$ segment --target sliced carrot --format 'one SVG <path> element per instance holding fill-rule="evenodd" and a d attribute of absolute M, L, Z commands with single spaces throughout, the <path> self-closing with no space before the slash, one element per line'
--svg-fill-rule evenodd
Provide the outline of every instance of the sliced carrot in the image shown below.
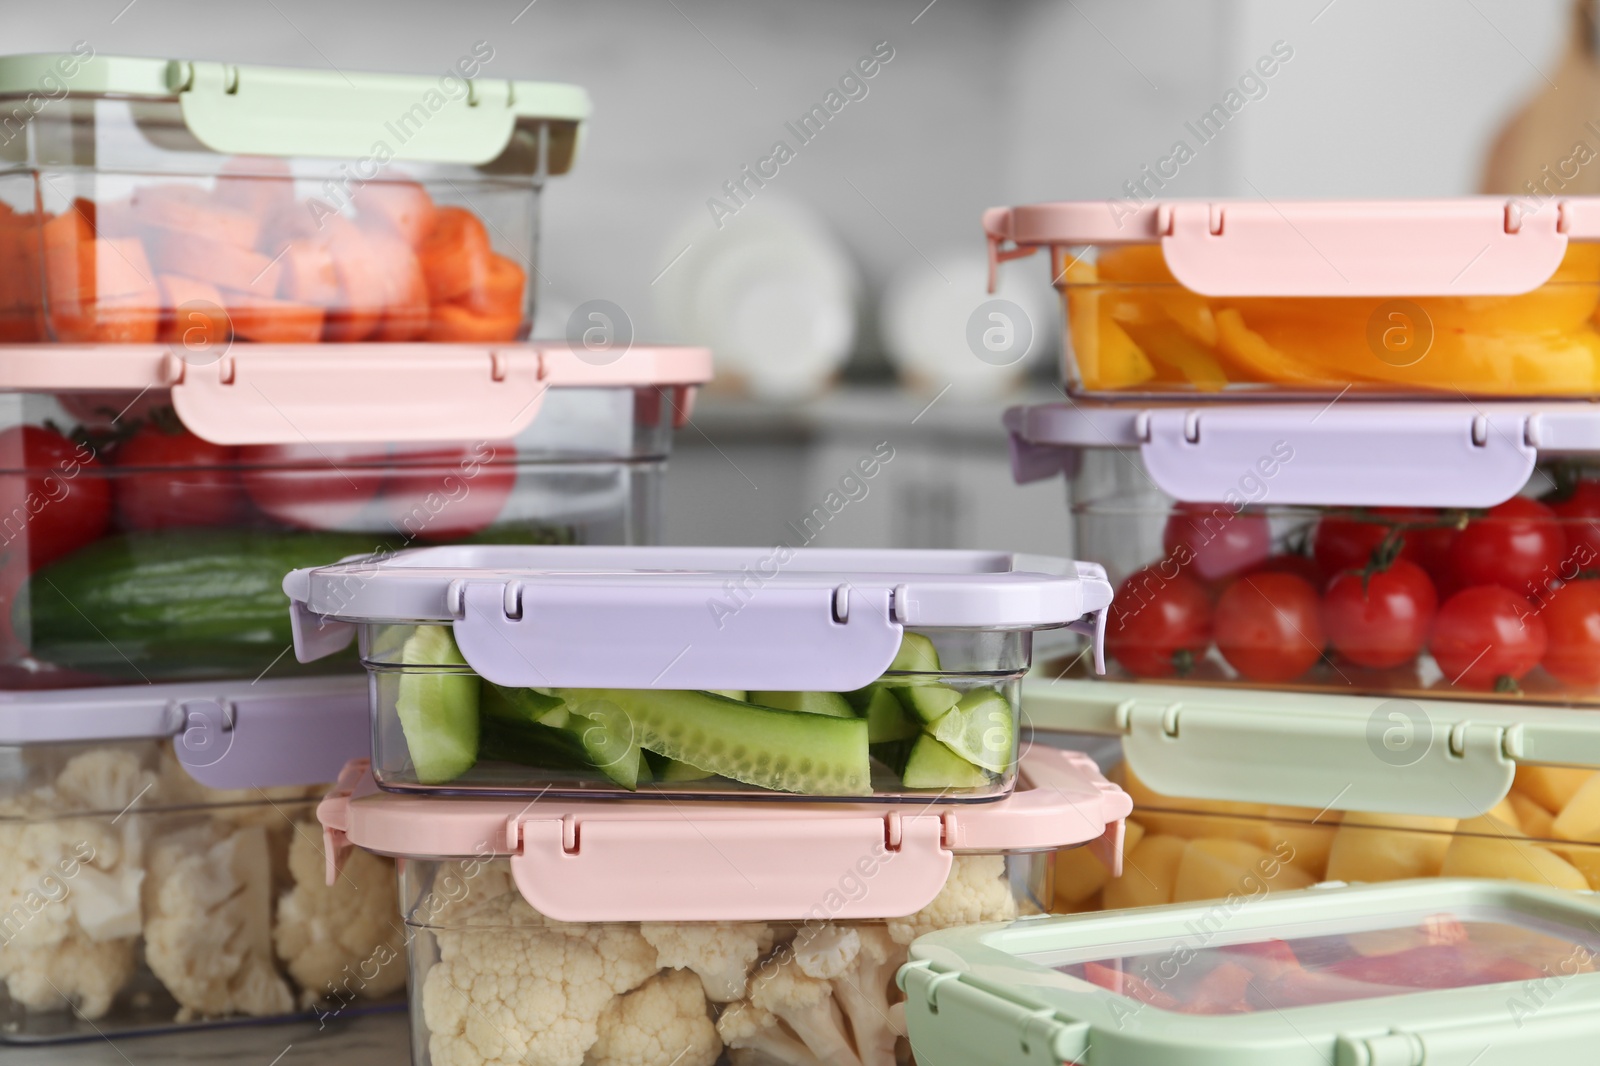
<path fill-rule="evenodd" d="M 382 318 L 387 293 L 381 263 L 366 235 L 345 218 L 328 219 L 329 245 L 340 287 L 340 299 L 326 317 L 323 339 L 333 342 L 350 342 L 368 339 L 377 328 Z"/>
<path fill-rule="evenodd" d="M 368 240 L 378 268 L 377 274 L 384 287 L 384 315 L 372 339 L 382 341 L 405 341 L 420 338 L 427 331 L 430 305 L 426 282 L 415 254 L 407 243 L 390 232 L 368 233 Z"/>
<path fill-rule="evenodd" d="M 202 352 L 215 349 L 226 342 L 230 331 L 229 321 L 221 292 L 207 281 L 176 275 L 160 275 L 157 280 L 161 295 L 161 325 L 157 339 L 163 342 L 183 345 L 191 351 Z"/>
<path fill-rule="evenodd" d="M 295 203 L 293 181 L 288 163 L 276 157 L 240 156 L 225 161 L 217 180 L 215 195 L 218 204 L 236 209 L 258 219 L 274 208 Z"/>
<path fill-rule="evenodd" d="M 160 272 L 207 279 L 220 287 L 265 296 L 276 294 L 281 262 L 245 247 L 219 241 L 197 233 L 165 230 L 153 241 L 152 256 Z"/>
<path fill-rule="evenodd" d="M 223 297 L 235 335 L 243 339 L 264 343 L 315 343 L 322 337 L 325 314 L 321 307 L 233 291 L 224 291 Z"/>
<path fill-rule="evenodd" d="M 515 261 L 495 253 L 491 258 L 487 278 L 481 287 L 470 292 L 460 302 L 477 313 L 489 315 L 522 314 L 526 277 L 521 267 Z"/>
<path fill-rule="evenodd" d="M 129 238 L 109 238 L 68 241 L 74 230 L 70 225 L 52 230 L 52 226 L 71 216 L 62 216 L 45 225 L 45 302 L 72 314 L 74 308 L 86 308 L 98 301 L 129 295 L 150 295 L 154 288 L 154 274 L 140 241 Z"/>
<path fill-rule="evenodd" d="M 440 304 L 484 288 L 489 273 L 491 252 L 488 236 L 481 220 L 465 209 L 451 206 L 437 209 L 433 226 L 417 251 L 432 301 Z"/>
<path fill-rule="evenodd" d="M 356 222 L 364 228 L 384 229 L 395 234 L 414 248 L 420 245 L 434 226 L 437 211 L 432 198 L 420 184 L 410 181 L 375 181 L 361 187 L 353 196 L 357 211 Z"/>
<path fill-rule="evenodd" d="M 175 231 L 201 237 L 217 243 L 247 249 L 253 247 L 262 230 L 260 217 L 218 201 L 215 194 L 199 186 L 171 183 L 165 183 L 138 188 L 132 196 L 132 209 L 139 222 L 146 227 L 160 232 L 150 235 L 158 240 Z"/>
<path fill-rule="evenodd" d="M 432 306 L 426 339 L 435 342 L 484 342 L 515 340 L 522 321 L 521 314 L 493 316 L 479 315 L 460 305 L 444 304 Z"/>
<path fill-rule="evenodd" d="M 307 237 L 290 240 L 281 258 L 282 268 L 279 294 L 293 301 L 327 308 L 335 306 L 339 302 L 340 286 L 332 250 L 328 241 Z"/>
<path fill-rule="evenodd" d="M 153 283 L 145 293 L 103 298 L 93 308 L 87 335 L 79 339 L 103 343 L 151 343 L 157 339 L 161 317 L 158 294 Z"/>

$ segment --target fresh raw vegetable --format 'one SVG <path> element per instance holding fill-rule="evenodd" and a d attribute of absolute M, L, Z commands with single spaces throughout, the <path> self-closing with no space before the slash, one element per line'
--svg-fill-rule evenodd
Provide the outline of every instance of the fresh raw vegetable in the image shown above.
<path fill-rule="evenodd" d="M 981 788 L 990 782 L 985 770 L 925 732 L 913 742 L 901 777 L 905 787 L 912 789 L 950 789 Z"/>
<path fill-rule="evenodd" d="M 402 665 L 421 668 L 401 671 L 395 705 L 418 781 L 425 784 L 445 783 L 458 777 L 477 762 L 479 742 L 479 679 L 465 669 L 466 663 L 448 628 L 441 626 L 418 626 L 406 640 L 401 657 Z"/>
<path fill-rule="evenodd" d="M 907 714 L 901 701 L 894 691 L 882 684 L 875 684 L 862 691 L 865 695 L 857 711 L 868 720 L 868 743 L 875 744 L 910 739 L 919 734 L 921 726 L 913 717 Z"/>
<path fill-rule="evenodd" d="M 1600 686 L 1600 580 L 1586 579 L 1565 584 L 1551 596 L 1541 616 L 1547 630 L 1548 646 L 1541 663 L 1545 670 L 1562 682 L 1577 686 Z"/>
<path fill-rule="evenodd" d="M 256 510 L 291 527 L 318 530 L 343 530 L 377 496 L 386 476 L 387 449 L 377 445 L 281 444 L 240 447 L 237 454 L 242 484 Z"/>
<path fill-rule="evenodd" d="M 510 460 L 518 453 L 514 441 L 494 441 L 466 445 L 408 449 L 395 454 L 381 496 L 390 524 L 398 536 L 426 541 L 461 540 L 482 532 L 500 518 L 512 493 L 517 477 L 517 466 Z"/>
<path fill-rule="evenodd" d="M 1214 626 L 1218 649 L 1227 662 L 1248 680 L 1273 683 L 1291 682 L 1306 673 L 1322 656 L 1324 641 L 1318 598 L 1313 588 L 1300 578 L 1284 573 L 1261 573 L 1242 576 L 1225 590 L 1216 607 Z"/>
<path fill-rule="evenodd" d="M 1190 672 L 1211 643 L 1212 611 L 1211 601 L 1200 583 L 1174 567 L 1164 573 L 1162 565 L 1154 565 L 1134 572 L 1117 588 L 1107 625 L 1106 652 L 1131 673 L 1143 677 L 1182 677 Z"/>
<path fill-rule="evenodd" d="M 969 693 L 936 723 L 933 734 L 936 739 L 968 762 L 996 773 L 1003 773 L 1014 763 L 1016 741 L 1015 718 L 1010 701 L 999 692 L 992 689 L 980 689 Z"/>
<path fill-rule="evenodd" d="M 1428 648 L 1451 685 L 1464 688 L 1510 690 L 1542 660 L 1549 642 L 1544 620 L 1523 597 L 1499 585 L 1480 585 L 1456 593 L 1440 607 Z"/>
<path fill-rule="evenodd" d="M 1330 581 L 1323 602 L 1323 619 L 1329 642 L 1343 657 L 1360 666 L 1375 668 L 1397 667 L 1414 659 L 1425 645 L 1437 610 L 1438 598 L 1432 583 L 1421 567 L 1402 558 L 1392 559 L 1376 570 L 1344 570 Z"/>
<path fill-rule="evenodd" d="M 1554 511 L 1542 502 L 1519 495 L 1489 510 L 1483 518 L 1469 521 L 1452 543 L 1449 560 L 1454 590 L 1480 585 L 1497 585 L 1524 597 L 1537 596 L 1560 576 L 1567 549 L 1565 532 Z"/>
<path fill-rule="evenodd" d="M 824 692 L 758 691 L 750 691 L 746 701 L 759 706 L 848 718 L 855 717 L 856 713 L 846 698 L 840 694 Z"/>
<path fill-rule="evenodd" d="M 245 496 L 237 471 L 238 449 L 206 442 L 181 426 L 152 420 L 119 446 L 115 454 L 116 477 L 113 482 L 118 519 L 126 530 L 151 530 L 181 527 L 212 527 L 236 524 L 244 514 Z"/>
<path fill-rule="evenodd" d="M 27 569 L 37 569 L 84 547 L 106 533 L 111 517 L 111 487 L 91 445 L 72 440 L 52 428 L 19 424 L 0 433 L 0 479 L 0 552 L 23 554 Z"/>
<path fill-rule="evenodd" d="M 891 675 L 902 674 L 910 676 L 889 678 L 883 683 L 893 691 L 908 712 L 923 723 L 932 723 L 954 706 L 960 697 L 959 691 L 930 677 L 920 677 L 916 675 L 937 674 L 940 670 L 940 662 L 934 643 L 922 634 L 905 633 L 901 646 L 887 672 Z"/>
<path fill-rule="evenodd" d="M 1237 511 L 1226 504 L 1179 503 L 1169 517 L 1163 533 L 1163 546 L 1167 556 L 1181 567 L 1190 568 L 1199 579 L 1208 582 L 1222 581 L 1254 569 L 1266 560 L 1271 552 L 1271 537 L 1267 520 L 1264 515 Z"/>

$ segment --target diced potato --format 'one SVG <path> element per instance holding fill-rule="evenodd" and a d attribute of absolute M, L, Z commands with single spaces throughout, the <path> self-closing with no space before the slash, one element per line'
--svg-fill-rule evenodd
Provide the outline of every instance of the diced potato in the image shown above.
<path fill-rule="evenodd" d="M 1056 852 L 1054 860 L 1054 876 L 1055 892 L 1052 910 L 1061 913 L 1070 913 L 1102 890 L 1110 876 L 1109 871 L 1092 850 L 1087 847 L 1079 847 Z M 1126 823 L 1123 846 L 1124 866 L 1128 856 L 1146 834 L 1143 826 L 1131 820 Z"/>
<path fill-rule="evenodd" d="M 1176 871 L 1188 842 L 1176 837 L 1152 834 L 1143 837 L 1138 847 L 1128 852 L 1122 877 L 1108 881 L 1102 896 L 1105 909 L 1119 909 L 1154 905 L 1172 902 Z"/>
<path fill-rule="evenodd" d="M 1441 877 L 1474 877 L 1516 880 L 1566 889 L 1586 890 L 1590 884 L 1581 872 L 1554 852 L 1520 838 L 1517 831 L 1488 815 L 1462 823 L 1461 832 L 1450 844 L 1440 870 Z"/>
<path fill-rule="evenodd" d="M 1317 881 L 1324 879 L 1329 855 L 1342 813 L 1337 811 L 1320 812 L 1304 808 L 1279 806 L 1267 807 L 1267 813 L 1274 818 L 1294 819 L 1290 821 L 1274 821 L 1269 825 L 1267 850 L 1277 851 L 1280 844 L 1286 844 L 1293 852 L 1287 863 L 1301 870 Z"/>
<path fill-rule="evenodd" d="M 1514 788 L 1539 804 L 1552 814 L 1561 811 L 1584 784 L 1595 775 L 1595 771 L 1584 769 L 1530 765 L 1519 765 L 1516 771 Z"/>
<path fill-rule="evenodd" d="M 1589 777 L 1561 808 L 1552 825 L 1552 833 L 1556 838 L 1579 841 L 1600 841 L 1600 774 Z"/>
<path fill-rule="evenodd" d="M 1555 847 L 1550 849 L 1573 866 L 1584 876 L 1591 890 L 1600 891 L 1600 846 L 1594 845 L 1567 847 Z"/>
<path fill-rule="evenodd" d="M 1520 818 L 1507 796 L 1486 813 L 1505 825 L 1516 829 L 1520 832 L 1521 828 Z"/>
<path fill-rule="evenodd" d="M 1174 886 L 1173 903 L 1225 898 L 1231 895 L 1251 896 L 1277 889 L 1305 888 L 1312 883 L 1311 877 L 1295 867 L 1285 864 L 1271 853 L 1245 841 L 1230 839 L 1202 839 L 1189 842 L 1177 867 Z"/>
<path fill-rule="evenodd" d="M 1532 799 L 1517 791 L 1512 791 L 1506 798 L 1517 816 L 1517 822 L 1528 837 L 1538 839 L 1547 839 L 1551 837 L 1554 818 L 1551 812 Z"/>
<path fill-rule="evenodd" d="M 1154 791 L 1135 775 L 1131 769 L 1125 769 L 1123 786 L 1133 800 L 1139 819 L 1152 834 L 1176 836 L 1191 839 L 1206 837 L 1223 837 L 1248 841 L 1262 847 L 1273 846 L 1271 827 L 1262 820 L 1268 810 L 1266 805 L 1190 798 L 1177 799 Z M 1170 813 L 1158 808 L 1167 808 L 1184 813 Z"/>
<path fill-rule="evenodd" d="M 1327 879 L 1354 882 L 1374 882 L 1437 876 L 1452 839 L 1450 834 L 1458 824 L 1457 819 L 1440 817 L 1364 813 L 1348 814 L 1333 838 L 1326 871 Z"/>

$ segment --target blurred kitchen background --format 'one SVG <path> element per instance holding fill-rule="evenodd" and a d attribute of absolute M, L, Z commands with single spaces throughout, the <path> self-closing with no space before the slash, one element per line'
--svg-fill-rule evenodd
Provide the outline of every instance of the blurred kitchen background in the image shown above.
<path fill-rule="evenodd" d="M 1184 141 L 1192 149 L 1159 196 L 1252 198 L 1447 196 L 1482 189 L 1491 148 L 1498 149 L 1491 184 L 1514 189 L 1541 164 L 1566 160 L 1583 123 L 1600 115 L 1590 26 L 1570 0 L 539 0 L 250 0 L 83 0 L 51 5 L 9 0 L 8 51 L 61 51 L 85 40 L 98 52 L 341 68 L 442 71 L 481 40 L 495 49 L 484 76 L 572 81 L 589 88 L 595 107 L 578 168 L 546 189 L 539 336 L 558 337 L 600 321 L 642 340 L 708 343 L 718 352 L 721 387 L 704 396 L 674 455 L 666 534 L 673 543 L 793 543 L 807 515 L 828 513 L 814 544 L 1000 548 L 1063 552 L 1070 546 L 1059 480 L 1012 489 L 1000 413 L 1012 401 L 1050 399 L 1060 329 L 1042 261 L 1011 264 L 1001 295 L 1024 311 L 1028 348 L 980 360 L 967 325 L 986 298 L 980 212 L 989 205 L 1126 195 Z M 862 489 L 829 498 L 858 460 L 886 442 L 894 456 Z M 1202 142 L 1201 116 L 1230 104 L 1227 122 Z M 764 186 L 744 177 L 768 161 Z"/>

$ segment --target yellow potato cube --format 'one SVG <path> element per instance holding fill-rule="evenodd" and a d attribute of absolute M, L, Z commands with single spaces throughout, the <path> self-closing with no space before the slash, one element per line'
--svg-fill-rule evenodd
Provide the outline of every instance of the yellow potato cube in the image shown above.
<path fill-rule="evenodd" d="M 1179 838 L 1152 834 L 1144 837 L 1137 848 L 1132 849 L 1126 856 L 1123 876 L 1107 882 L 1103 894 L 1103 904 L 1106 909 L 1119 909 L 1171 903 L 1177 867 L 1188 842 Z"/>
<path fill-rule="evenodd" d="M 1514 806 L 1507 796 L 1486 813 L 1506 825 L 1521 830 L 1521 822 Z"/>
<path fill-rule="evenodd" d="M 1062 913 L 1072 913 L 1073 909 L 1101 891 L 1110 877 L 1109 871 L 1092 850 L 1086 846 L 1058 851 L 1054 859 L 1054 902 L 1052 910 Z M 1123 846 L 1124 865 L 1129 854 L 1144 837 L 1145 829 L 1135 821 L 1126 822 Z"/>
<path fill-rule="evenodd" d="M 1593 775 L 1570 798 L 1553 821 L 1552 834 L 1558 839 L 1584 841 L 1600 841 L 1600 775 Z"/>
<path fill-rule="evenodd" d="M 1584 784 L 1595 775 L 1595 771 L 1586 769 L 1530 765 L 1519 765 L 1516 771 L 1514 788 L 1553 813 L 1561 811 Z"/>
<path fill-rule="evenodd" d="M 1528 837 L 1538 839 L 1546 839 L 1551 836 L 1554 818 L 1552 814 L 1532 799 L 1516 791 L 1512 791 L 1507 798 L 1517 816 L 1517 822 Z"/>
<path fill-rule="evenodd" d="M 1173 903 L 1225 898 L 1231 895 L 1248 896 L 1262 895 L 1273 890 L 1307 887 L 1312 881 L 1309 875 L 1283 862 L 1269 852 L 1245 841 L 1230 839 L 1202 839 L 1189 842 L 1176 869 Z"/>
<path fill-rule="evenodd" d="M 1262 820 L 1268 809 L 1266 805 L 1192 798 L 1175 798 L 1155 792 L 1136 776 L 1130 768 L 1125 771 L 1123 786 L 1133 800 L 1139 819 L 1151 833 L 1193 839 L 1208 837 L 1240 839 L 1265 847 L 1272 845 L 1270 828 Z"/>
<path fill-rule="evenodd" d="M 1305 808 L 1281 806 L 1271 806 L 1266 809 L 1271 818 L 1291 820 L 1270 822 L 1268 829 L 1267 849 L 1281 856 L 1288 855 L 1285 861 L 1308 874 L 1316 882 L 1325 876 L 1329 852 L 1343 812 L 1335 811 L 1321 812 Z M 1288 852 L 1281 849 L 1286 844 Z"/>
<path fill-rule="evenodd" d="M 1586 890 L 1590 885 L 1582 872 L 1550 850 L 1518 838 L 1510 828 L 1485 817 L 1462 824 L 1478 830 L 1489 829 L 1485 836 L 1465 831 L 1451 842 L 1440 870 L 1441 877 L 1475 877 L 1514 880 L 1573 890 Z M 1495 835 L 1493 830 L 1500 830 L 1504 835 Z"/>
<path fill-rule="evenodd" d="M 1326 872 L 1327 879 L 1354 882 L 1374 882 L 1437 876 L 1452 839 L 1450 834 L 1459 823 L 1454 818 L 1366 813 L 1346 815 L 1332 842 Z"/>
<path fill-rule="evenodd" d="M 1585 878 L 1591 890 L 1600 891 L 1600 845 L 1584 845 L 1583 846 L 1557 847 L 1550 849 L 1578 870 Z"/>

